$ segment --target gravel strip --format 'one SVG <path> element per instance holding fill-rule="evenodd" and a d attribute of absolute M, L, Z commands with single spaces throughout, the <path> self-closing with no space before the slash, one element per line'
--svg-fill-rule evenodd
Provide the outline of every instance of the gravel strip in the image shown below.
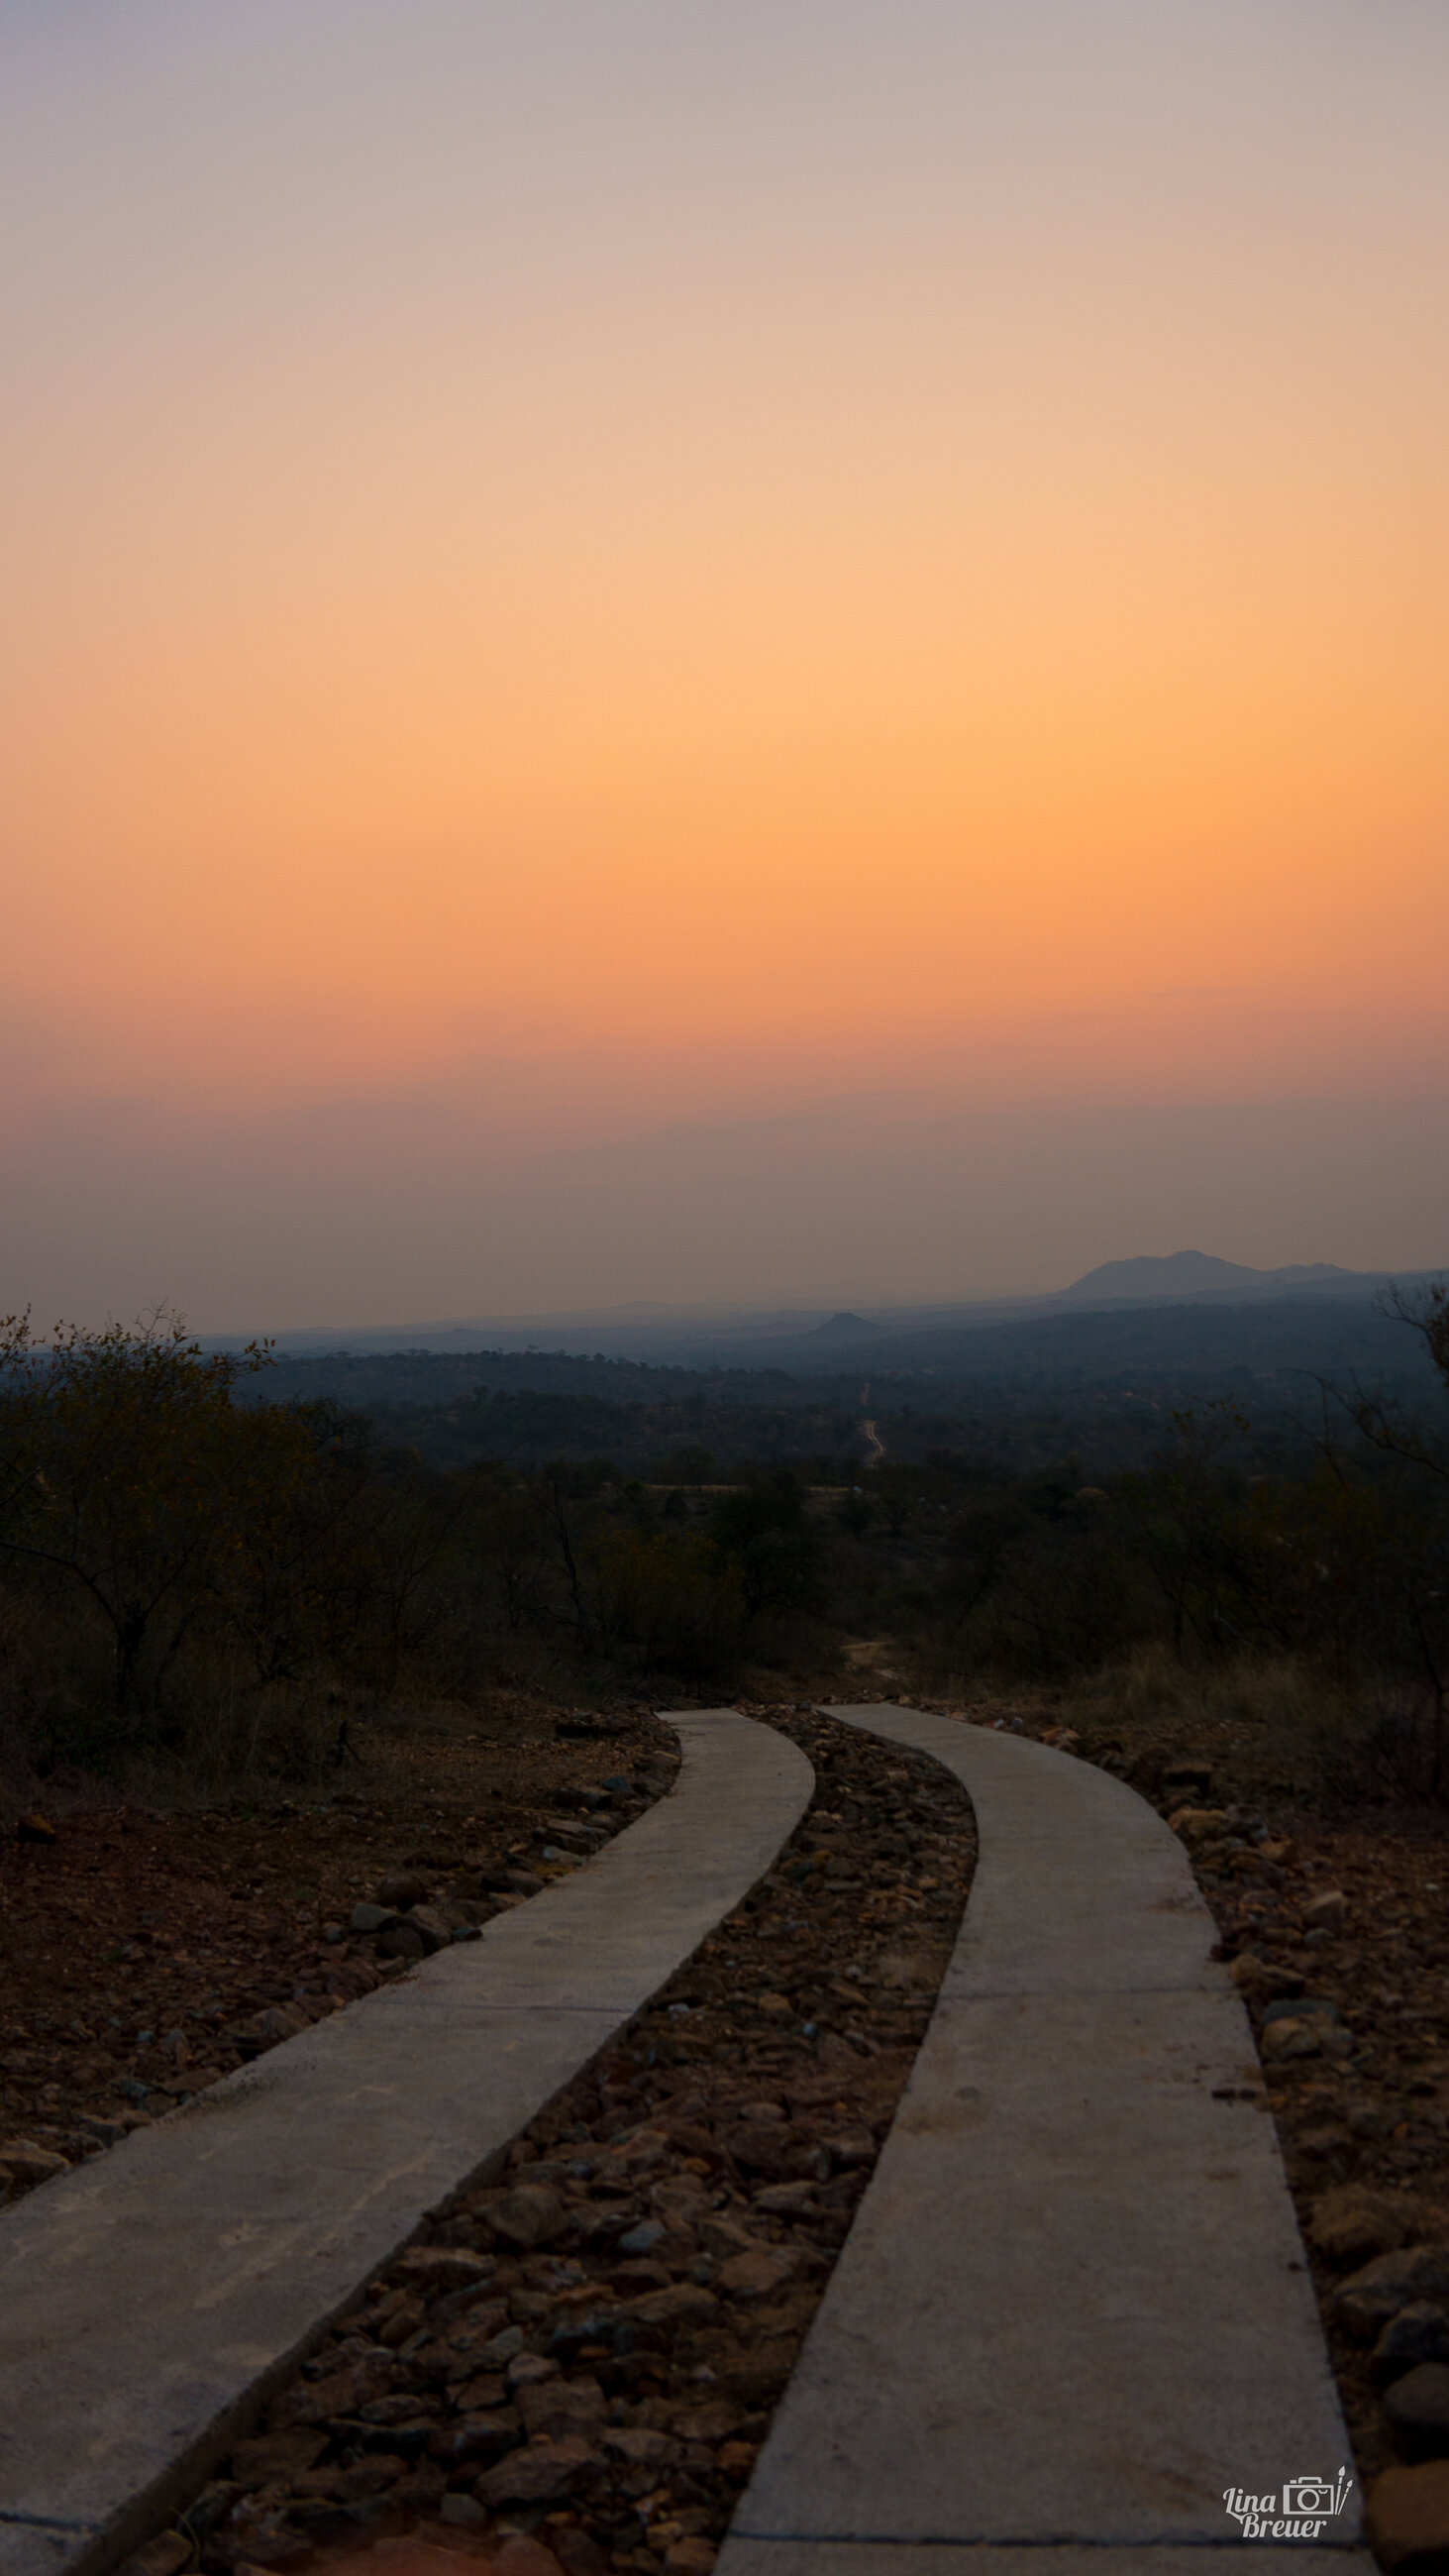
<path fill-rule="evenodd" d="M 958 1929 L 976 1851 L 965 1793 L 937 1764 L 802 1711 L 751 1707 L 800 1743 L 818 1769 L 817 1797 L 773 1871 L 626 2032 L 510 2150 L 507 2170 L 440 2210 L 428 2236 L 379 2277 L 194 2506 L 182 2531 L 141 2554 L 146 2576 L 170 2576 L 198 2556 L 207 2576 L 240 2576 L 247 2567 L 440 2573 L 449 2554 L 496 2560 L 513 2576 L 601 2576 L 610 2566 L 652 2576 L 705 2576 L 783 2389 L 902 2092 Z"/>

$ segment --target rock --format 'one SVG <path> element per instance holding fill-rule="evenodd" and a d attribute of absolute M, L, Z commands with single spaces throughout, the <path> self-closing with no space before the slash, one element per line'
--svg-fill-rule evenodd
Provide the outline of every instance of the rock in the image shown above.
<path fill-rule="evenodd" d="M 231 2475 L 243 2489 L 288 2483 L 314 2466 L 327 2446 L 327 2433 L 321 2430 L 301 2427 L 241 2440 L 232 2452 Z"/>
<path fill-rule="evenodd" d="M 666 2290 L 659 2290 L 630 2302 L 624 2312 L 637 2326 L 667 2335 L 686 2326 L 699 2326 L 713 2321 L 718 2312 L 719 2302 L 708 2289 L 691 2284 L 678 2284 Z"/>
<path fill-rule="evenodd" d="M 490 2409 L 468 2410 L 432 2432 L 427 2446 L 433 2459 L 449 2471 L 470 2466 L 480 2470 L 491 2467 L 521 2444 L 524 2430 L 516 2407 L 501 2406 Z"/>
<path fill-rule="evenodd" d="M 1333 2304 L 1340 2324 L 1359 2341 L 1370 2341 L 1404 2308 L 1423 2299 L 1449 2305 L 1449 2246 L 1422 2246 L 1385 2254 L 1361 2268 L 1338 2287 Z"/>
<path fill-rule="evenodd" d="M 1370 2356 L 1370 2371 L 1376 2385 L 1383 2388 L 1420 2364 L 1438 2363 L 1449 2364 L 1449 2314 L 1436 2302 L 1419 2299 L 1402 2308 L 1383 2329 Z"/>
<path fill-rule="evenodd" d="M 31 1812 L 20 1816 L 15 1827 L 16 1840 L 40 1844 L 53 1844 L 57 1839 L 56 1828 L 40 1812 Z"/>
<path fill-rule="evenodd" d="M 398 1919 L 397 1908 L 370 1902 L 361 1902 L 354 1908 L 349 1921 L 349 1928 L 354 1935 L 365 1936 L 380 1933 L 391 1927 Z"/>
<path fill-rule="evenodd" d="M 395 2258 L 389 2269 L 389 2278 L 400 2286 L 419 2289 L 428 2297 L 488 2280 L 494 2268 L 492 2260 L 464 2248 L 437 2246 L 411 2247 Z"/>
<path fill-rule="evenodd" d="M 1402 2569 L 1405 2576 L 1449 2576 L 1449 2461 L 1435 2461 L 1423 2465 L 1390 2468 L 1375 2480 L 1366 2498 L 1365 2535 L 1382 2568 L 1391 2576 Z"/>
<path fill-rule="evenodd" d="M 672 2142 L 669 2132 L 645 2123 L 612 2144 L 608 2152 L 608 2162 L 630 2178 L 663 2162 Z"/>
<path fill-rule="evenodd" d="M 665 2554 L 666 2576 L 711 2576 L 717 2554 L 716 2547 L 702 2536 L 687 2536 L 671 2542 Z"/>
<path fill-rule="evenodd" d="M 457 2528 L 482 2532 L 488 2527 L 490 2517 L 486 2509 L 474 2497 L 467 2494 L 450 2492 L 444 2495 L 438 2509 L 440 2520 Z"/>
<path fill-rule="evenodd" d="M 579 2526 L 555 2527 L 551 2533 L 552 2553 L 564 2571 L 564 2576 L 610 2576 L 610 2561 L 593 2538 Z"/>
<path fill-rule="evenodd" d="M 385 1960 L 401 1962 L 418 1961 L 441 1945 L 425 1933 L 423 1926 L 410 1915 L 398 1918 L 378 1935 L 378 1952 Z"/>
<path fill-rule="evenodd" d="M 703 2215 L 699 2225 L 699 2238 L 707 2252 L 717 2260 L 725 2261 L 737 2255 L 752 2252 L 760 2242 L 759 2237 L 740 2220 L 725 2212 Z"/>
<path fill-rule="evenodd" d="M 1300 2133 L 1296 2142 L 1299 2155 L 1310 2162 L 1327 2162 L 1350 2149 L 1352 2142 L 1347 2131 L 1330 2123 Z"/>
<path fill-rule="evenodd" d="M 597 1831 L 581 1824 L 576 1819 L 554 1816 L 549 1816 L 534 1831 L 534 1839 L 542 1843 L 555 1843 L 565 1850 L 582 1855 L 591 1854 L 598 1846 L 600 1837 Z"/>
<path fill-rule="evenodd" d="M 274 2404 L 270 2420 L 274 2429 L 285 2430 L 299 2424 L 323 2424 L 333 2416 L 357 2416 L 365 2404 L 390 2392 L 392 2377 L 392 2355 L 379 2351 L 315 2381 L 295 2381 Z"/>
<path fill-rule="evenodd" d="M 646 2427 L 610 2427 L 602 2436 L 605 2449 L 633 2467 L 657 2470 L 679 2459 L 679 2443 L 657 2429 Z"/>
<path fill-rule="evenodd" d="M 487 2218 L 494 2231 L 509 2243 L 525 2250 L 553 2241 L 567 2230 L 568 2215 L 558 2194 L 545 2184 L 521 2184 L 487 2207 Z"/>
<path fill-rule="evenodd" d="M 1269 2002 L 1262 2016 L 1264 2029 L 1279 2021 L 1299 2019 L 1337 2024 L 1341 2019 L 1339 2008 L 1331 1999 L 1303 1994 L 1300 1990 L 1292 1999 L 1282 1998 Z"/>
<path fill-rule="evenodd" d="M 1348 1910 L 1348 1899 L 1343 1891 L 1331 1888 L 1310 1899 L 1302 1908 L 1302 1919 L 1305 1930 L 1335 1929 L 1343 1923 Z"/>
<path fill-rule="evenodd" d="M 1161 1778 L 1164 1793 L 1174 1790 L 1196 1792 L 1201 1799 L 1211 1792 L 1213 1778 L 1213 1769 L 1210 1761 L 1181 1758 L 1173 1761 L 1164 1767 Z"/>
<path fill-rule="evenodd" d="M 532 2442 L 514 2451 L 479 2479 L 475 2491 L 479 2501 L 493 2511 L 510 2503 L 548 2502 L 566 2492 L 584 2470 L 599 2463 L 599 2452 L 588 2442 L 574 2435 L 558 2439 Z"/>
<path fill-rule="evenodd" d="M 501 2406 L 508 2395 L 508 2382 L 503 2372 L 484 2372 L 465 2384 L 450 2390 L 451 2401 L 461 2413 L 477 2413 Z"/>
<path fill-rule="evenodd" d="M 556 2553 L 533 2538 L 520 2534 L 508 2534 L 496 2549 L 491 2549 L 486 2564 L 486 2576 L 557 2576 L 557 2568 L 562 2562 Z"/>
<path fill-rule="evenodd" d="M 1412 2368 L 1389 2386 L 1384 2402 L 1385 2414 L 1401 2450 L 1411 2463 L 1449 2456 L 1449 2364 L 1427 2361 Z"/>
<path fill-rule="evenodd" d="M 454 1926 L 448 1910 L 437 1906 L 420 1904 L 415 1906 L 403 1917 L 404 1923 L 422 1934 L 426 1952 L 430 1955 L 448 1946 L 453 1938 Z"/>
<path fill-rule="evenodd" d="M 1302 1972 L 1261 1958 L 1250 1951 L 1244 1951 L 1230 1964 L 1229 1973 L 1231 1981 L 1252 2000 L 1291 1999 L 1301 1996 L 1305 1982 Z"/>
<path fill-rule="evenodd" d="M 136 2115 L 131 2114 L 125 2117 L 107 2118 L 84 2116 L 78 2122 L 79 2129 L 101 2146 L 107 2148 L 114 2146 L 129 2132 L 129 2120 Z"/>
<path fill-rule="evenodd" d="M 753 2208 L 768 2215 L 797 2216 L 804 2214 L 812 2205 L 816 2184 L 808 2179 L 765 2186 L 754 2193 Z"/>
<path fill-rule="evenodd" d="M 1207 1841 L 1220 1834 L 1226 1823 L 1225 1811 L 1184 1806 L 1168 1817 L 1169 1828 L 1190 1844 Z"/>
<path fill-rule="evenodd" d="M 1407 2223 L 1386 2197 L 1360 2185 L 1346 2185 L 1320 2193 L 1314 2201 L 1307 2232 L 1312 2247 L 1332 2262 L 1358 2265 L 1401 2248 L 1408 2230 Z"/>
<path fill-rule="evenodd" d="M 545 1882 L 535 1873 L 522 1867 L 512 1867 L 504 1875 L 504 1883 L 507 1890 L 519 1896 L 531 1896 L 540 1892 Z"/>
<path fill-rule="evenodd" d="M 794 2018 L 794 2009 L 788 1996 L 775 1992 L 769 1992 L 757 1997 L 756 2010 L 766 2018 L 782 2021 Z"/>
<path fill-rule="evenodd" d="M 419 2371 L 433 2379 L 442 2378 L 453 2384 L 474 2379 L 482 2371 L 501 2370 L 516 2346 L 500 2358 L 497 2348 L 501 2331 L 509 2331 L 507 2302 L 491 2298 L 472 2308 L 467 2316 L 422 2348 L 416 2358 Z"/>
<path fill-rule="evenodd" d="M 614 2268 L 608 2275 L 609 2285 L 622 2298 L 638 2297 L 650 2291 L 669 2288 L 671 2275 L 664 2264 L 641 2258 Z"/>
<path fill-rule="evenodd" d="M 0 2143 L 0 2181 L 12 2181 L 34 2184 L 69 2169 L 67 2157 L 20 2137 Z"/>
<path fill-rule="evenodd" d="M 258 2039 L 269 2045 L 300 2035 L 312 2026 L 310 2017 L 299 2005 L 269 2006 L 252 2017 L 250 2021 L 237 2027 L 233 2036 Z"/>
<path fill-rule="evenodd" d="M 756 2121 L 725 2133 L 721 2142 L 741 2170 L 781 2176 L 789 2164 L 796 2145 L 785 2124 L 766 2121 Z"/>
<path fill-rule="evenodd" d="M 868 2130 L 838 2130 L 822 2138 L 821 2143 L 838 2169 L 844 2170 L 860 2168 L 873 2164 L 876 2154 L 875 2142 Z"/>
<path fill-rule="evenodd" d="M 559 2365 L 556 2360 L 524 2351 L 518 2354 L 508 2365 L 506 2376 L 508 2386 L 514 2390 L 537 2386 L 547 2381 L 556 2380 L 559 2374 Z"/>
<path fill-rule="evenodd" d="M 758 2455 L 758 2447 L 756 2443 L 739 2440 L 731 2440 L 723 2443 L 717 2453 L 717 2466 L 724 2475 L 742 2482 L 749 2476 Z"/>
<path fill-rule="evenodd" d="M 336 2467 L 312 2473 L 297 2481 L 297 2492 L 328 2497 L 342 2504 L 354 2504 L 392 2488 L 408 2473 L 409 2463 L 399 2452 L 377 2451 L 345 2468 Z"/>
<path fill-rule="evenodd" d="M 713 2445 L 728 2439 L 737 2430 L 741 2420 L 740 2410 L 726 2399 L 712 2399 L 699 2406 L 690 2407 L 676 2414 L 673 2419 L 673 2428 L 682 2440 Z"/>
<path fill-rule="evenodd" d="M 121 2565 L 117 2576 L 178 2576 L 191 2565 L 194 2557 L 194 2544 L 188 2536 L 174 2531 L 160 2535 L 129 2556 Z"/>
<path fill-rule="evenodd" d="M 1264 2025 L 1259 2044 L 1260 2056 L 1266 2065 L 1319 2056 L 1325 2053 L 1326 2023 L 1320 2018 L 1283 2017 Z"/>
<path fill-rule="evenodd" d="M 427 1900 L 427 1884 L 413 1872 L 399 1871 L 386 1876 L 377 1885 L 377 1900 L 378 1906 L 399 1913 L 405 1913 Z"/>
<path fill-rule="evenodd" d="M 628 2230 L 618 2241 L 618 2252 L 630 2257 L 648 2255 L 663 2240 L 667 2232 L 663 2224 L 657 2220 L 646 2220 Z"/>
<path fill-rule="evenodd" d="M 733 2256 L 722 2265 L 718 2275 L 718 2287 L 733 2299 L 746 2302 L 771 2297 L 788 2282 L 799 2268 L 800 2256 L 796 2247 L 761 2245 Z"/>
<path fill-rule="evenodd" d="M 567 2381 L 557 2377 L 549 2381 L 520 2389 L 517 2399 L 518 2412 L 529 2438 L 557 2439 L 570 2435 L 591 2442 L 603 2431 L 607 2402 L 598 2381 L 591 2377 Z"/>

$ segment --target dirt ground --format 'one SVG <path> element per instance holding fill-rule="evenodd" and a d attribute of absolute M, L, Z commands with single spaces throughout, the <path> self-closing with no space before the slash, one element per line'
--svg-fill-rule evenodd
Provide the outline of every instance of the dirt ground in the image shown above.
<path fill-rule="evenodd" d="M 675 1775 L 676 1740 L 643 1708 L 607 1713 L 596 1738 L 557 1733 L 578 1723 L 572 1712 L 528 1704 L 367 1729 L 357 1757 L 326 1797 L 220 1810 L 160 1812 L 100 1793 L 50 1798 L 0 1850 L 0 2201 L 12 2199 L 65 2164 L 80 2161 L 406 1965 L 348 1933 L 353 1909 L 394 1872 L 411 1872 L 421 1895 L 457 1903 L 478 1921 L 527 1895 L 500 1883 L 519 1871 L 541 1884 L 576 1862 L 550 1839 L 544 1820 L 557 1808 L 598 1834 L 625 1826 Z M 574 1803 L 615 1781 L 597 1806 Z"/>

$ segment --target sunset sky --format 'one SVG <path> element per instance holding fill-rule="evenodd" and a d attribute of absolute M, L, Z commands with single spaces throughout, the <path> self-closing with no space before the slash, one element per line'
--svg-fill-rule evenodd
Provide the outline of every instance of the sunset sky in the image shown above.
<path fill-rule="evenodd" d="M 1054 1286 L 1107 1257 L 1194 1244 L 1248 1262 L 1449 1262 L 1449 151 L 1449 12 L 1432 0 L 175 0 L 0 0 L 0 285 L 8 392 L 1 422 L 0 814 L 5 890 L 0 975 L 0 1304 L 100 1319 L 164 1298 L 206 1330 L 378 1322 L 656 1298 L 922 1299 Z"/>

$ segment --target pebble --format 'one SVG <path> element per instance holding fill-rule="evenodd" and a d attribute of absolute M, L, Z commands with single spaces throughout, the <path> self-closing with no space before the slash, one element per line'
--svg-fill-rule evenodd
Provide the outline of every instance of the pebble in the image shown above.
<path fill-rule="evenodd" d="M 1386 2576 L 1443 2576 L 1449 2565 L 1449 2461 L 1438 2460 L 1420 2465 L 1390 2468 L 1375 2480 L 1366 2499 L 1365 2534 Z"/>
<path fill-rule="evenodd" d="M 30 2140 L 18 2139 L 0 2143 L 0 2184 L 37 2184 L 69 2169 L 67 2157 Z"/>
<path fill-rule="evenodd" d="M 1404 2306 L 1382 2330 L 1371 2355 L 1370 2370 L 1376 2384 L 1383 2388 L 1420 2364 L 1449 2363 L 1449 2316 L 1440 2304 L 1422 2299 Z"/>
<path fill-rule="evenodd" d="M 491 2261 L 468 2248 L 445 2246 L 422 2246 L 408 2249 L 396 2258 L 390 2267 L 390 2279 L 401 2285 L 419 2288 L 431 2297 L 445 2290 L 465 2288 L 489 2279 L 493 2268 Z"/>
<path fill-rule="evenodd" d="M 349 1928 L 354 1934 L 363 1936 L 376 1934 L 388 1929 L 399 1919 L 397 1908 L 372 1902 L 361 1902 L 354 1908 L 349 1921 Z"/>
<path fill-rule="evenodd" d="M 1438 2361 L 1420 2363 L 1391 2384 L 1385 2398 L 1385 2414 L 1402 2451 L 1411 2463 L 1449 2456 L 1449 2364 Z"/>
<path fill-rule="evenodd" d="M 596 2448 L 587 2440 L 571 2434 L 559 2438 L 531 2442 L 510 2454 L 478 2479 L 475 2493 L 479 2501 L 493 2511 L 509 2503 L 552 2502 L 577 2480 L 581 2472 L 599 2459 Z"/>
<path fill-rule="evenodd" d="M 1310 2243 L 1331 2262 L 1360 2264 L 1401 2248 L 1409 2231 L 1407 2220 L 1383 2194 L 1351 2184 L 1326 2191 L 1315 2199 L 1308 2227 Z"/>
<path fill-rule="evenodd" d="M 439 2509 L 439 2518 L 453 2527 L 482 2532 L 487 2529 L 490 2519 L 487 2509 L 472 2496 L 465 2493 L 450 2492 L 443 2496 Z"/>
<path fill-rule="evenodd" d="M 735 2255 L 722 2264 L 718 2276 L 718 2287 L 733 2299 L 761 2300 L 773 2297 L 800 2268 L 801 2256 L 797 2247 L 763 2245 Z"/>
<path fill-rule="evenodd" d="M 672 2542 L 665 2553 L 666 2576 L 709 2576 L 718 2554 L 713 2545 L 700 2536 L 688 2536 Z"/>
<path fill-rule="evenodd" d="M 425 1901 L 428 1891 L 426 1883 L 414 1873 L 403 1871 L 390 1874 L 377 1883 L 377 1907 L 397 1912 L 406 1912 Z"/>
<path fill-rule="evenodd" d="M 545 2185 L 521 2184 L 487 2207 L 487 2220 L 495 2234 L 521 2249 L 529 2249 L 549 2242 L 562 2233 L 567 2221 L 564 2204 L 554 2190 Z"/>
<path fill-rule="evenodd" d="M 188 2536 L 173 2531 L 159 2535 L 124 2560 L 116 2576 L 179 2576 L 191 2565 L 194 2554 L 193 2543 Z"/>
<path fill-rule="evenodd" d="M 1407 2305 L 1419 2301 L 1449 2302 L 1449 2247 L 1422 2246 L 1388 2253 L 1368 2263 L 1338 2287 L 1333 2303 L 1338 2320 L 1360 2341 L 1369 2341 Z"/>
<path fill-rule="evenodd" d="M 665 2238 L 666 2229 L 658 2220 L 646 2220 L 629 2230 L 618 2239 L 619 2251 L 628 2256 L 647 2255 Z"/>
<path fill-rule="evenodd" d="M 1302 1908 L 1302 1920 L 1306 1931 L 1337 1928 L 1343 1922 L 1348 1910 L 1347 1894 L 1338 1889 L 1329 1889 L 1309 1900 Z"/>

